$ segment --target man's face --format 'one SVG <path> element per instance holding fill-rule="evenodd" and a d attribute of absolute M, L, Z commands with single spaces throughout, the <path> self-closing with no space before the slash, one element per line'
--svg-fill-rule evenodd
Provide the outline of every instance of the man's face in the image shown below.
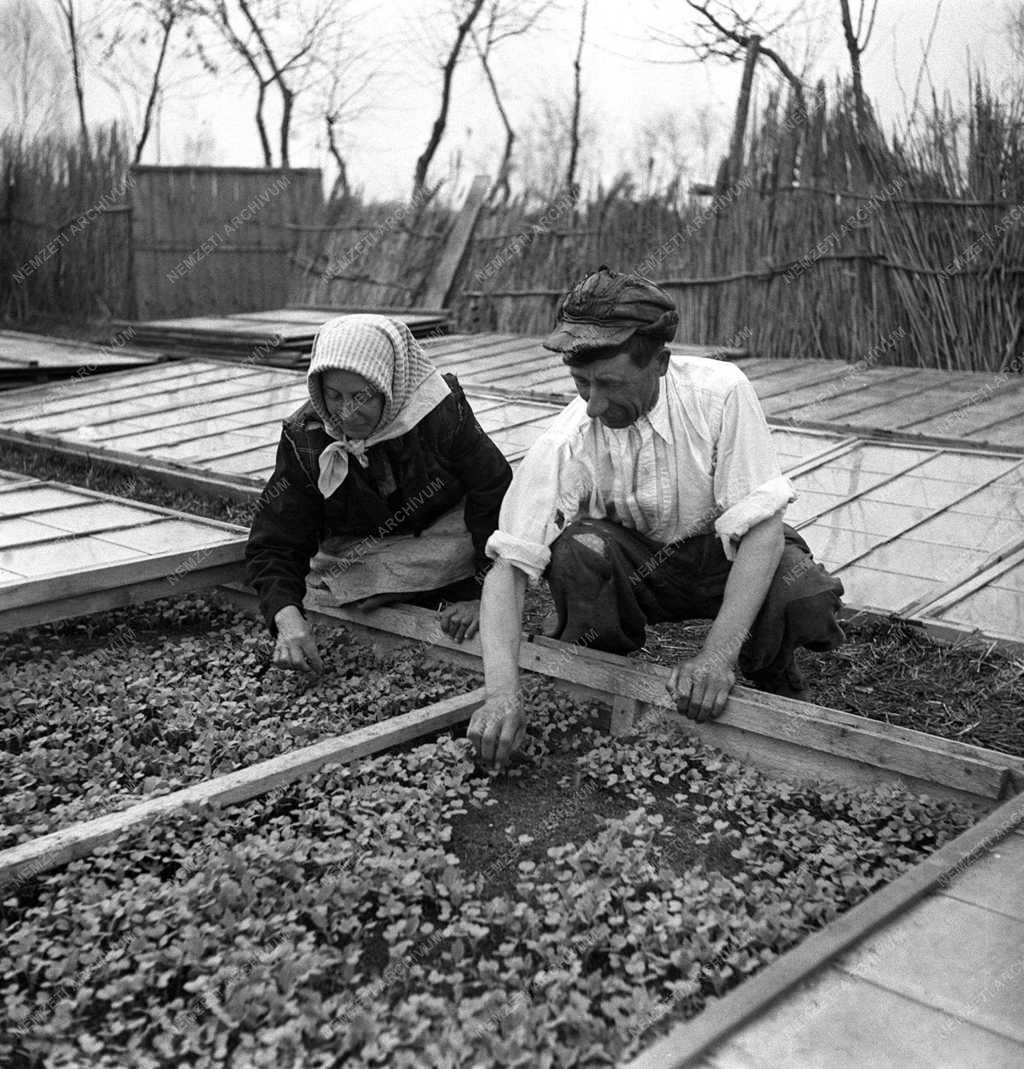
<path fill-rule="evenodd" d="M 340 424 L 347 437 L 355 439 L 365 439 L 373 432 L 381 418 L 386 398 L 359 374 L 337 369 L 328 369 L 322 375 L 322 389 L 324 401 L 331 417 Z"/>
<path fill-rule="evenodd" d="M 613 356 L 569 368 L 577 392 L 587 403 L 587 417 L 599 419 L 608 428 L 620 429 L 629 426 L 652 408 L 658 399 L 660 378 L 667 372 L 669 356 L 665 351 L 651 359 L 645 368 L 638 368 L 628 352 L 624 350 Z"/>

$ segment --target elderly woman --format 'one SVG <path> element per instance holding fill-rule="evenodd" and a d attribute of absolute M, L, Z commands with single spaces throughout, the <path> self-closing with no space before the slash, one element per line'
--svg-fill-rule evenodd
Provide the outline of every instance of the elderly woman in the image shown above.
<path fill-rule="evenodd" d="M 316 336 L 307 378 L 309 402 L 284 421 L 274 472 L 259 501 L 247 547 L 247 572 L 275 641 L 274 664 L 316 672 L 323 668 L 303 606 L 350 604 L 367 610 L 396 599 L 441 609 L 441 628 L 458 642 L 475 635 L 478 626 L 480 581 L 489 564 L 483 549 L 498 523 L 499 506 L 512 477 L 507 461 L 479 425 L 455 376 L 439 374 L 404 324 L 378 315 L 347 315 L 327 322 Z"/>

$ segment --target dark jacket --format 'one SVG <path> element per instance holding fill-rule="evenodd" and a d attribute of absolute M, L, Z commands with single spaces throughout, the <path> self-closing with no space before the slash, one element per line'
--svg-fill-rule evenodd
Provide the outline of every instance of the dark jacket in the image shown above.
<path fill-rule="evenodd" d="M 481 428 L 454 374 L 444 376 L 452 393 L 406 434 L 367 449 L 368 468 L 351 457 L 346 479 L 327 500 L 317 488 L 320 455 L 332 440 L 309 402 L 284 421 L 274 471 L 257 504 L 246 551 L 248 582 L 255 588 L 267 624 L 274 633 L 273 617 L 284 605 L 302 606 L 309 562 L 325 538 L 336 535 L 354 537 L 418 534 L 465 497 L 464 517 L 476 551 L 478 572 L 487 568 L 484 544 L 497 527 L 500 504 L 513 475 L 506 459 Z"/>

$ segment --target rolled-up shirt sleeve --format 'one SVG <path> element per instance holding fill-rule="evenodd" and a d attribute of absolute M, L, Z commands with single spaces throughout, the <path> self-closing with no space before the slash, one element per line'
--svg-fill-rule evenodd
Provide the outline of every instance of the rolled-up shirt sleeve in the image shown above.
<path fill-rule="evenodd" d="M 736 384 L 725 399 L 720 433 L 717 445 L 714 484 L 715 502 L 720 513 L 714 526 L 729 560 L 735 559 L 736 544 L 753 527 L 784 509 L 796 496 L 791 484 L 781 473 L 770 431 L 753 387 L 745 380 Z"/>
<path fill-rule="evenodd" d="M 497 530 L 491 535 L 486 548 L 487 555 L 494 560 L 504 560 L 523 571 L 531 580 L 538 581 L 550 562 L 550 546 L 565 526 L 585 510 L 590 481 L 583 467 L 573 457 L 573 443 L 579 443 L 579 436 L 586 419 L 586 404 L 577 399 L 564 408 L 552 424 L 530 448 L 520 463 L 502 503 Z"/>

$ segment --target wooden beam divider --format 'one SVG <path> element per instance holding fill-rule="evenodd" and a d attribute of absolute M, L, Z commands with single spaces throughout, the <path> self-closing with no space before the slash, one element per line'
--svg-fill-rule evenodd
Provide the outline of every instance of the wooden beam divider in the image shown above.
<path fill-rule="evenodd" d="M 467 720 L 484 699 L 481 688 L 305 747 L 98 818 L 73 825 L 0 852 L 0 886 L 19 883 L 84 856 L 126 832 L 190 805 L 227 805 L 249 800 L 310 774 L 331 763 L 349 763 L 432 732 L 442 730 Z"/>
<path fill-rule="evenodd" d="M 854 785 L 900 781 L 911 789 L 951 797 L 988 808 L 1015 791 L 1024 788 L 1024 759 L 808 703 L 736 686 L 722 716 L 715 722 L 700 724 L 678 716 L 666 690 L 670 669 L 535 636 L 525 636 L 520 648 L 519 667 L 550 677 L 573 692 L 613 703 L 612 722 L 620 729 L 666 727 L 696 735 L 706 742 L 768 771 L 804 779 L 831 778 Z M 387 606 L 368 613 L 307 603 L 307 615 L 315 624 L 332 625 L 340 622 L 397 639 L 425 642 L 438 657 L 454 652 L 461 663 L 480 663 L 481 651 L 478 637 L 458 645 L 442 633 L 433 612 L 408 606 Z M 242 587 L 230 589 L 234 602 L 253 611 L 256 599 Z"/>

